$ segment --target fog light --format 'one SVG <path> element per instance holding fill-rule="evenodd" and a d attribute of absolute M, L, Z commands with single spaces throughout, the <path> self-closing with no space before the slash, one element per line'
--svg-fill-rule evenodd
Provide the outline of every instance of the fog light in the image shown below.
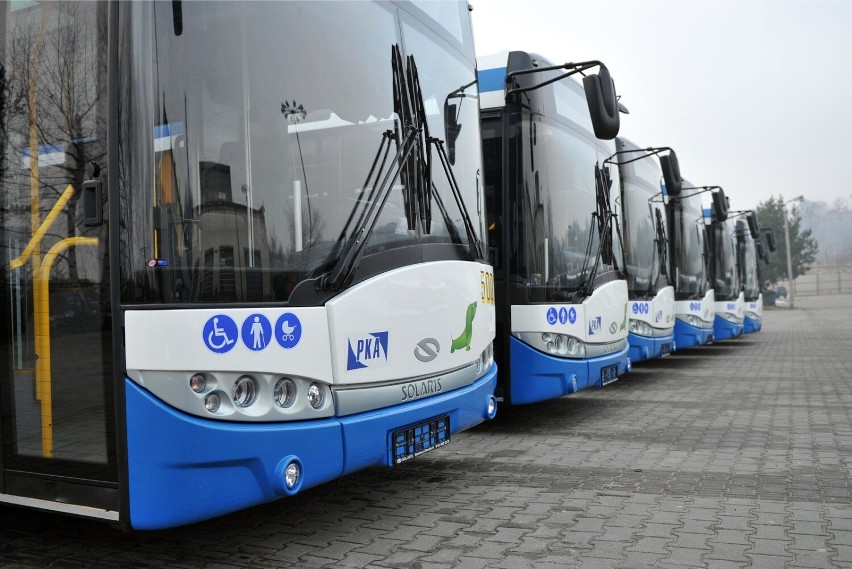
<path fill-rule="evenodd" d="M 496 416 L 497 408 L 497 400 L 493 395 L 488 398 L 488 401 L 486 410 L 487 418 L 492 419 Z"/>
<path fill-rule="evenodd" d="M 323 391 L 319 385 L 313 382 L 308 389 L 307 395 L 309 403 L 314 409 L 318 409 L 323 405 L 324 395 Z"/>
<path fill-rule="evenodd" d="M 206 379 L 204 375 L 200 373 L 195 373 L 190 379 L 189 383 L 190 387 L 194 392 L 199 393 L 203 392 L 206 387 Z"/>
<path fill-rule="evenodd" d="M 287 489 L 291 490 L 298 484 L 301 474 L 301 470 L 299 466 L 296 462 L 291 462 L 286 468 L 284 474 L 284 481 Z"/>
<path fill-rule="evenodd" d="M 217 412 L 220 406 L 220 399 L 219 395 L 215 393 L 212 393 L 207 395 L 205 399 L 205 406 L 206 410 L 212 413 Z"/>
<path fill-rule="evenodd" d="M 257 390 L 254 380 L 249 376 L 241 376 L 235 383 L 233 398 L 235 404 L 240 407 L 247 407 L 255 401 Z"/>
<path fill-rule="evenodd" d="M 296 394 L 296 385 L 290 378 L 280 378 L 274 388 L 273 398 L 278 406 L 284 408 L 290 407 L 295 400 Z"/>

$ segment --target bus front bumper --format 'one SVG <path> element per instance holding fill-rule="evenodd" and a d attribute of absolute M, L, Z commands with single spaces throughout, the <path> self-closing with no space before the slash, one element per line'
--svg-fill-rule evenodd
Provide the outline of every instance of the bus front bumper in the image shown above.
<path fill-rule="evenodd" d="M 603 371 L 615 368 L 617 377 L 629 371 L 630 361 L 628 355 L 629 349 L 627 345 L 621 350 L 612 354 L 586 359 L 571 359 L 551 356 L 535 349 L 514 337 L 510 337 L 510 368 L 511 372 L 509 389 L 511 404 L 516 405 L 527 404 L 554 398 L 579 391 L 590 387 L 603 385 Z"/>
<path fill-rule="evenodd" d="M 365 468 L 392 465 L 392 432 L 441 416 L 449 419 L 449 433 L 457 433 L 493 417 L 493 393 L 496 386 L 497 369 L 494 364 L 487 373 L 468 386 L 405 404 L 344 417 L 277 423 L 243 423 L 208 420 L 181 412 L 161 402 L 131 380 L 125 380 L 126 400 L 129 523 L 134 529 L 153 530 L 193 523 L 293 494 Z M 300 475 L 297 484 L 287 487 L 284 474 L 290 464 L 296 464 Z"/>

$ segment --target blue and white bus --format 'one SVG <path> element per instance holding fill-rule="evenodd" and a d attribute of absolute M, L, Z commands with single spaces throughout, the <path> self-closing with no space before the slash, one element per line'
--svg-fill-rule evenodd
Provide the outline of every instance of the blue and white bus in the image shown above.
<path fill-rule="evenodd" d="M 738 337 L 743 334 L 744 328 L 745 297 L 742 285 L 741 271 L 738 265 L 738 254 L 737 233 L 745 230 L 743 222 L 733 217 L 729 218 L 726 208 L 720 215 L 720 208 L 715 206 L 718 200 L 714 199 L 714 207 L 705 212 L 710 245 L 711 275 L 715 297 L 715 315 L 713 327 L 714 342 Z"/>
<path fill-rule="evenodd" d="M 716 188 L 692 186 L 688 181 L 683 181 L 682 193 L 675 197 L 670 197 L 667 208 L 671 243 L 670 273 L 673 277 L 675 293 L 675 312 L 674 341 L 679 349 L 712 343 L 715 312 L 715 293 L 710 281 L 710 251 L 701 198 L 701 194 Z"/>
<path fill-rule="evenodd" d="M 750 211 L 741 212 L 736 224 L 737 252 L 737 262 L 744 298 L 743 333 L 759 332 L 762 327 L 762 314 L 763 300 L 759 262 L 762 258 L 768 261 L 767 254 L 760 239 L 762 232 L 755 211 Z"/>
<path fill-rule="evenodd" d="M 666 356 L 677 348 L 674 338 L 675 316 L 675 291 L 669 271 L 670 243 L 665 201 L 666 197 L 679 195 L 682 182 L 679 177 L 679 168 L 675 152 L 668 147 L 642 148 L 619 136 L 616 140 L 617 152 L 604 163 L 618 164 L 621 181 L 621 224 L 623 237 L 629 299 L 628 304 L 628 337 L 630 361 L 634 362 Z M 659 156 L 661 168 L 651 157 Z"/>
<path fill-rule="evenodd" d="M 475 63 L 467 2 L 5 2 L 0 2 L 0 62 L 8 98 L 28 103 L 0 106 L 3 136 L 0 159 L 4 269 L 0 273 L 0 416 L 1 420 L 0 501 L 111 521 L 126 529 L 155 529 L 190 523 L 289 495 L 366 467 L 395 465 L 449 442 L 453 434 L 495 416 L 493 345 L 495 330 L 493 275 L 487 256 Z M 59 84 L 72 90 L 57 98 Z"/>
<path fill-rule="evenodd" d="M 497 393 L 510 405 L 527 404 L 610 383 L 629 368 L 627 337 L 627 290 L 618 226 L 613 205 L 620 193 L 618 173 L 602 163 L 615 149 L 612 141 L 619 129 L 618 105 L 609 72 L 599 61 L 552 66 L 542 56 L 516 51 L 478 59 L 481 97 L 486 208 L 497 304 L 497 340 L 494 353 L 500 370 Z M 586 75 L 582 85 L 567 76 L 599 66 L 599 74 Z"/>

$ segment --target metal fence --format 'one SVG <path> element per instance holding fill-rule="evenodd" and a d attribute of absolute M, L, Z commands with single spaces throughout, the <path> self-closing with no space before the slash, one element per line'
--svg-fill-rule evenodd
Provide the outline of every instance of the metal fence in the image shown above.
<path fill-rule="evenodd" d="M 796 290 L 796 296 L 810 296 L 840 294 L 852 294 L 852 268 L 839 268 L 841 269 L 830 270 L 822 269 L 810 272 L 795 279 Z M 788 282 L 786 281 L 779 281 L 777 286 L 784 286 L 789 289 Z"/>

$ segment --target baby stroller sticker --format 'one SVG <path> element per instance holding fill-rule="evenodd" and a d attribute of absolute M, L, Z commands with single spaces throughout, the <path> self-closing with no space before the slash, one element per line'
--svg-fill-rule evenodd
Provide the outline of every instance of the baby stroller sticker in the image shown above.
<path fill-rule="evenodd" d="M 274 332 L 277 340 L 281 347 L 288 349 L 294 348 L 299 342 L 302 334 L 302 326 L 297 316 L 292 313 L 285 313 L 278 318 L 276 323 Z"/>

